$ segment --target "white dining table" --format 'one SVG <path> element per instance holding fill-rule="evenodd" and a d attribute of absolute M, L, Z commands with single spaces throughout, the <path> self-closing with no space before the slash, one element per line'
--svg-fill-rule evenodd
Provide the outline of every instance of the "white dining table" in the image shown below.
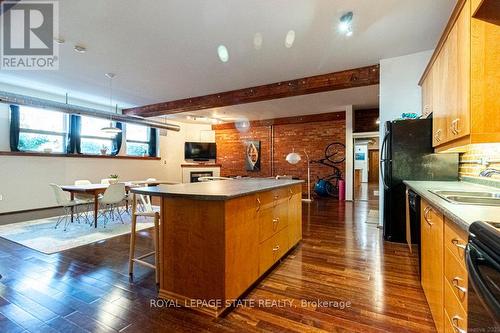
<path fill-rule="evenodd" d="M 92 196 L 94 200 L 94 227 L 97 228 L 98 216 L 98 208 L 99 204 L 98 199 L 99 195 L 105 192 L 109 185 L 107 184 L 89 184 L 85 185 L 64 185 L 60 188 L 65 191 L 70 193 L 71 200 L 74 200 L 75 194 L 82 194 Z M 144 186 L 155 186 L 163 184 L 172 185 L 178 184 L 170 181 L 152 180 L 134 180 L 132 181 L 127 181 L 119 182 L 124 183 L 127 192 L 131 189 L 129 188 Z M 71 211 L 71 222 L 73 222 L 74 214 L 74 209 L 72 206 Z M 128 210 L 128 202 L 126 202 L 126 207 Z"/>

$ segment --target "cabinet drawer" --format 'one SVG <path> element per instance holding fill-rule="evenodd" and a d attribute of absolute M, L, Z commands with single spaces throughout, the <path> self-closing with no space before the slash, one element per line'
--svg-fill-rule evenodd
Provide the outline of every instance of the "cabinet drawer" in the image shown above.
<path fill-rule="evenodd" d="M 263 210 L 259 212 L 258 218 L 259 226 L 259 241 L 262 242 L 266 240 L 274 235 L 278 232 L 282 230 L 288 223 L 288 216 L 287 211 L 288 205 L 282 203 L 277 206 L 273 208 L 268 208 Z"/>
<path fill-rule="evenodd" d="M 445 332 L 457 332 L 456 328 L 460 328 L 465 332 L 467 329 L 467 316 L 465 310 L 461 306 L 456 298 L 453 293 L 452 287 L 449 283 L 445 281 L 444 297 L 445 301 L 445 307 L 444 311 L 445 315 L 445 322 L 444 324 L 445 328 Z"/>
<path fill-rule="evenodd" d="M 457 259 L 448 248 L 445 248 L 444 268 L 445 284 L 449 284 L 452 289 L 452 293 L 456 299 L 456 300 L 462 307 L 466 312 L 467 308 L 467 286 L 468 288 L 467 272 L 465 268 L 459 263 Z"/>
<path fill-rule="evenodd" d="M 273 236 L 262 243 L 261 243 L 259 247 L 260 251 L 259 262 L 259 274 L 262 274 L 266 271 L 285 254 L 288 250 L 288 232 L 287 227 L 285 227 Z"/>
<path fill-rule="evenodd" d="M 258 211 L 278 206 L 280 204 L 288 200 L 290 195 L 290 188 L 279 188 L 281 189 L 270 190 L 272 191 L 261 192 L 256 194 L 256 208 Z"/>
<path fill-rule="evenodd" d="M 466 232 L 460 229 L 452 222 L 446 219 L 445 222 L 444 241 L 445 245 L 456 257 L 465 270 L 465 247 L 467 243 L 467 237 L 468 237 Z"/>

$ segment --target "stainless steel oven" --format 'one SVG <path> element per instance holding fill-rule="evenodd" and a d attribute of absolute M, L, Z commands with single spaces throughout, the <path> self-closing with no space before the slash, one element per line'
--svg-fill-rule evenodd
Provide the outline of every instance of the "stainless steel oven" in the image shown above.
<path fill-rule="evenodd" d="M 498 228 L 500 224 L 483 222 L 474 222 L 469 229 L 469 240 L 466 252 L 466 261 L 468 273 L 468 281 L 469 285 L 468 292 L 468 328 L 467 332 L 471 333 L 494 332 L 500 332 L 500 231 Z"/>

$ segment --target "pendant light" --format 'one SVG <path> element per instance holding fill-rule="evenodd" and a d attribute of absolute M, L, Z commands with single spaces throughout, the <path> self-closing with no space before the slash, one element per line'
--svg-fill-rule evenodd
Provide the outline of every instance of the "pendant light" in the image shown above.
<path fill-rule="evenodd" d="M 116 74 L 112 73 L 106 73 L 105 75 L 108 79 L 109 77 L 110 97 L 110 113 L 114 113 L 117 114 L 118 112 L 117 103 L 115 106 L 115 110 L 113 110 L 112 99 L 112 81 Z M 111 134 L 115 134 L 115 135 L 122 132 L 123 131 L 119 128 L 113 125 L 112 117 L 110 114 L 110 123 L 109 127 L 105 127 L 101 128 L 101 131 Z"/>

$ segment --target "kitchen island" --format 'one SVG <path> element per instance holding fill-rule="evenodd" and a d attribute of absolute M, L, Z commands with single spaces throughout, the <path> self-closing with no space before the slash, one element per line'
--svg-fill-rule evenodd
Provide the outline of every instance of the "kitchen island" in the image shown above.
<path fill-rule="evenodd" d="M 132 193 L 161 197 L 161 215 L 159 248 L 160 256 L 160 297 L 175 301 L 177 305 L 186 306 L 207 313 L 216 317 L 229 307 L 300 241 L 302 237 L 302 181 L 294 180 L 254 179 L 240 179 L 139 188 L 133 189 Z"/>

